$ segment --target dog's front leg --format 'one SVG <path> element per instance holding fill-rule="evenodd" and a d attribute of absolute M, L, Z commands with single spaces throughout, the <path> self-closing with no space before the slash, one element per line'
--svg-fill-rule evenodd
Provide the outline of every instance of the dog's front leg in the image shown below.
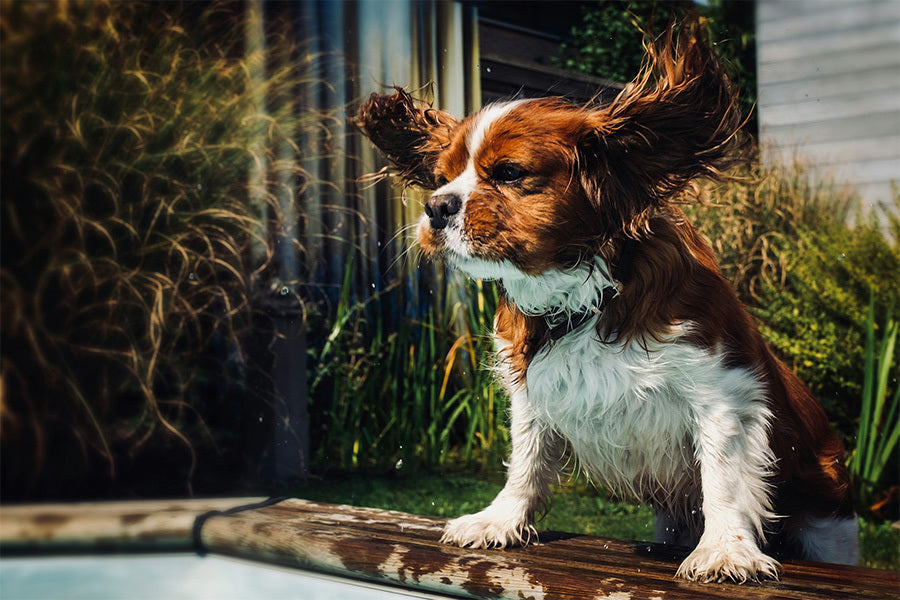
<path fill-rule="evenodd" d="M 763 541 L 765 524 L 773 518 L 769 493 L 768 477 L 775 459 L 768 445 L 768 422 L 771 416 L 760 393 L 752 393 L 753 386 L 735 385 L 731 390 L 711 389 L 705 394 L 700 390 L 695 397 L 695 413 L 696 427 L 694 437 L 695 453 L 700 467 L 704 529 L 696 548 L 679 567 L 677 576 L 696 581 L 720 581 L 728 579 L 739 582 L 764 578 L 778 578 L 779 564 L 760 550 L 759 541 Z"/>
<path fill-rule="evenodd" d="M 480 512 L 460 517 L 449 522 L 445 528 L 441 542 L 476 548 L 501 547 L 512 545 L 527 544 L 536 534 L 533 524 L 534 513 L 549 499 L 551 483 L 557 476 L 563 448 L 559 437 L 541 421 L 529 402 L 524 385 L 511 393 L 511 435 L 512 449 L 505 486 L 489 506 Z"/>

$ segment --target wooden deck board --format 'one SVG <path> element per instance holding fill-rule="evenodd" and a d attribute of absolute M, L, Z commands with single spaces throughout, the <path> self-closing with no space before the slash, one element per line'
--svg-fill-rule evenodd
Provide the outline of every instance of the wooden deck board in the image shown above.
<path fill-rule="evenodd" d="M 192 528 L 196 517 L 200 514 L 215 510 L 226 510 L 240 504 L 257 503 L 265 498 L 218 499 L 149 500 L 114 502 L 95 502 L 64 504 L 44 504 L 0 507 L 0 549 L 7 552 L 24 552 L 59 549 L 92 551 L 149 549 L 168 550 L 188 550 L 193 548 Z"/>
<path fill-rule="evenodd" d="M 630 543 L 593 537 L 544 532 L 542 544 L 502 551 L 461 549 L 437 543 L 445 520 L 355 507 L 337 507 L 290 499 L 275 506 L 222 519 L 211 519 L 203 531 L 204 542 L 220 552 L 247 557 L 262 554 L 276 562 L 301 566 L 388 582 L 400 582 L 434 592 L 469 593 L 478 597 L 517 598 L 617 598 L 701 598 L 889 598 L 898 594 L 900 582 L 895 574 L 875 570 L 806 563 L 787 563 L 782 581 L 757 584 L 694 584 L 673 580 L 679 552 L 648 543 Z M 244 549 L 233 543 L 237 538 L 254 540 L 252 547 Z M 267 533 L 262 540 L 249 534 L 254 531 Z M 318 567 L 305 561 L 322 560 Z"/>
<path fill-rule="evenodd" d="M 457 597 L 508 598 L 651 600 L 728 598 L 806 600 L 826 598 L 883 599 L 900 597 L 900 574 L 889 571 L 801 562 L 786 563 L 781 581 L 743 584 L 697 584 L 674 580 L 674 573 L 685 551 L 644 542 L 632 542 L 554 532 L 542 532 L 539 543 L 522 548 L 499 550 L 472 550 L 438 543 L 445 519 L 372 509 L 288 499 L 261 507 L 256 499 L 227 499 L 0 507 L 0 552 L 139 550 L 194 548 L 197 542 L 210 552 L 340 575 Z M 225 515 L 226 510 L 249 504 L 250 508 Z M 201 526 L 195 533 L 194 520 L 202 514 Z"/>

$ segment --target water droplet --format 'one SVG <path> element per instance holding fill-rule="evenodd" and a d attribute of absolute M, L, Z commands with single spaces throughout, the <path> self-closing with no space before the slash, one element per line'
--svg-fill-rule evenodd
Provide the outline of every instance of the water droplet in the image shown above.
<path fill-rule="evenodd" d="M 202 183 L 198 183 L 196 187 L 198 191 L 202 191 Z"/>
<path fill-rule="evenodd" d="M 395 467 L 395 470 L 399 470 L 402 469 L 403 465 L 403 461 L 404 460 L 400 459 L 396 462 L 394 469 Z"/>
<path fill-rule="evenodd" d="M 190 272 L 192 273 L 189 273 L 188 278 L 190 281 L 194 281 L 196 280 L 196 276 L 194 272 Z"/>
<path fill-rule="evenodd" d="M 487 73 L 491 73 L 492 71 L 493 70 L 489 67 L 487 67 L 486 70 Z"/>
<path fill-rule="evenodd" d="M 261 415 L 259 418 L 259 422 L 261 423 L 263 422 L 263 418 Z"/>
<path fill-rule="evenodd" d="M 283 286 L 280 291 L 280 294 L 283 296 L 289 295 L 288 294 L 290 290 L 287 286 Z"/>

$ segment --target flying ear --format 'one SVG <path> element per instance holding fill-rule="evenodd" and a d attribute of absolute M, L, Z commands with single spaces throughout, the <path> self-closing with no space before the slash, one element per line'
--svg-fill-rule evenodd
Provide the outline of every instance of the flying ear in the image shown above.
<path fill-rule="evenodd" d="M 450 143 L 452 131 L 458 123 L 450 114 L 415 101 L 404 89 L 396 88 L 396 92 L 391 95 L 373 94 L 359 109 L 354 120 L 356 125 L 385 155 L 406 182 L 416 184 L 428 189 L 437 188 L 433 172 L 437 155 Z"/>
<path fill-rule="evenodd" d="M 675 34 L 675 24 L 670 24 L 664 34 L 647 45 L 644 63 L 637 77 L 629 83 L 612 103 L 588 114 L 589 134 L 582 147 L 585 160 L 593 164 L 599 180 L 591 180 L 589 173 L 581 175 L 588 190 L 619 203 L 625 221 L 680 197 L 696 177 L 720 177 L 723 170 L 731 164 L 741 122 L 736 96 L 720 64 L 711 51 L 702 25 L 693 17 L 686 20 Z"/>

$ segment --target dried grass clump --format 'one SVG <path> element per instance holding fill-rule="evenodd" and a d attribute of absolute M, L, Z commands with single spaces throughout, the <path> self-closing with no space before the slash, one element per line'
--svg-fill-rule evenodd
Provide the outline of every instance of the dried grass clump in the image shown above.
<path fill-rule="evenodd" d="M 245 15 L 240 5 L 190 5 L 99 2 L 21 3 L 2 4 L 2 213 L 2 357 L 0 361 L 3 493 L 20 497 L 61 493 L 101 464 L 112 478 L 122 457 L 135 457 L 149 442 L 182 447 L 174 452 L 184 471 L 192 471 L 196 446 L 215 442 L 204 421 L 211 411 L 202 389 L 221 385 L 225 361 L 240 362 L 242 337 L 252 322 L 255 291 L 269 284 L 277 266 L 268 229 L 293 227 L 298 217 L 283 214 L 306 181 L 294 139 L 297 131 L 320 126 L 320 118 L 295 105 L 303 78 L 303 56 L 293 43 L 289 24 L 269 28 L 264 55 L 245 45 Z M 217 351 L 219 360 L 203 360 Z"/>
<path fill-rule="evenodd" d="M 743 300 L 751 304 L 757 304 L 765 287 L 784 286 L 799 230 L 816 228 L 826 222 L 845 222 L 853 209 L 855 200 L 851 193 L 829 184 L 814 181 L 800 163 L 790 168 L 765 168 L 756 163 L 747 162 L 735 172 L 735 179 L 723 185 L 708 183 L 703 194 L 711 200 L 703 205 L 685 208 L 700 230 L 712 244 L 724 275 L 730 280 Z"/>

